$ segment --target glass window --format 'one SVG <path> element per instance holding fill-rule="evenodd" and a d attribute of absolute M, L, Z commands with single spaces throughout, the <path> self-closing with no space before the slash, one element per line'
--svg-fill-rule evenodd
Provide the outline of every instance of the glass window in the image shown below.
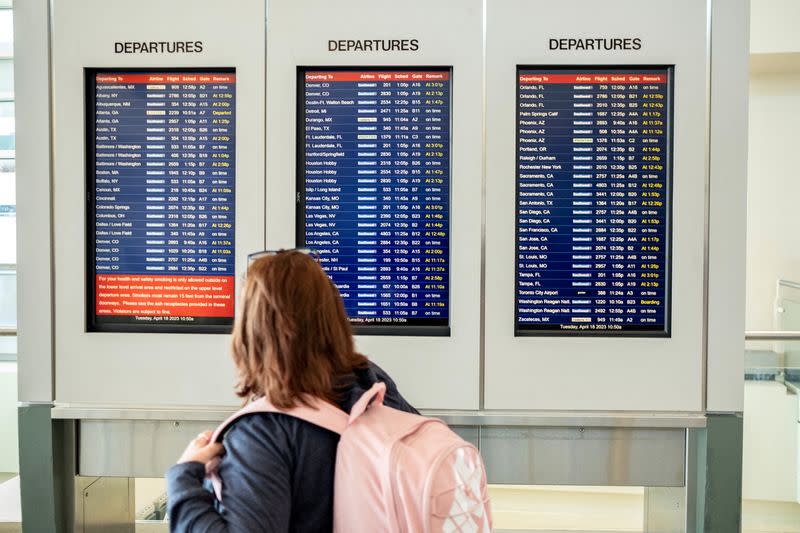
<path fill-rule="evenodd" d="M 0 100 L 9 100 L 13 99 L 14 86 L 13 69 L 13 58 L 2 58 L 0 61 Z"/>
<path fill-rule="evenodd" d="M 0 57 L 11 57 L 13 54 L 13 35 L 12 12 L 10 9 L 3 9 L 2 3 L 4 2 L 0 1 Z"/>
<path fill-rule="evenodd" d="M 6 265 L 6 270 L 11 266 L 16 264 L 16 218 L 15 185 L 15 161 L 12 159 L 0 159 L 0 244 L 0 266 Z"/>
<path fill-rule="evenodd" d="M 13 60 L 13 35 L 12 12 L 9 1 L 0 0 L 0 330 L 5 330 L 6 335 L 0 335 L 0 361 L 15 353 L 15 337 L 8 337 L 9 330 L 13 331 L 16 327 L 16 181 L 15 149 L 15 118 Z"/>

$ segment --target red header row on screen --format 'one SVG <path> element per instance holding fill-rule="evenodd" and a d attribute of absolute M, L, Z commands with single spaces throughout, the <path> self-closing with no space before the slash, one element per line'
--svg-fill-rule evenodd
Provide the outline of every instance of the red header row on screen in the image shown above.
<path fill-rule="evenodd" d="M 591 74 L 519 74 L 519 84 L 569 84 L 592 83 L 615 83 L 638 84 L 643 83 L 654 84 L 663 84 L 667 82 L 667 78 L 666 74 L 610 74 L 595 73 Z"/>
<path fill-rule="evenodd" d="M 346 82 L 369 81 L 442 81 L 449 80 L 449 72 L 445 71 L 377 71 L 336 71 L 332 72 L 306 72 L 305 76 L 305 80 L 311 82 Z"/>
<path fill-rule="evenodd" d="M 97 84 L 112 84 L 125 83 L 129 84 L 148 83 L 235 83 L 236 74 L 187 73 L 162 73 L 158 74 L 138 73 L 136 74 L 97 74 L 95 79 Z"/>

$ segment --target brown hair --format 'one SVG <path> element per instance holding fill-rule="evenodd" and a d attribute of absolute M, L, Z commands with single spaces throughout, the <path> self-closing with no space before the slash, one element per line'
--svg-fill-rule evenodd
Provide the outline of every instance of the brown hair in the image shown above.
<path fill-rule="evenodd" d="M 288 408 L 304 402 L 304 394 L 334 403 L 338 400 L 335 388 L 337 378 L 369 365 L 367 358 L 355 351 L 351 327 L 338 290 L 318 263 L 309 255 L 295 251 L 286 251 L 257 259 L 250 265 L 243 286 L 239 312 L 233 327 L 232 356 L 239 375 L 236 392 L 240 397 L 265 396 L 275 407 Z"/>

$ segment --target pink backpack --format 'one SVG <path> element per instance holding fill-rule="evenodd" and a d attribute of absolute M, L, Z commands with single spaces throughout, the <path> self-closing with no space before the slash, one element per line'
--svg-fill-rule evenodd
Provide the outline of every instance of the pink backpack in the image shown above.
<path fill-rule="evenodd" d="M 337 450 L 334 487 L 334 533 L 491 533 L 491 515 L 485 470 L 478 450 L 455 434 L 440 420 L 407 413 L 383 405 L 386 385 L 378 382 L 357 401 L 349 415 L 330 404 L 319 400 L 311 401 L 313 407 L 300 406 L 287 410 L 277 409 L 264 398 L 252 402 L 232 416 L 216 430 L 213 439 L 217 440 L 234 421 L 246 414 L 260 412 L 279 412 L 296 417 L 342 435 Z M 207 471 L 218 499 L 222 500 L 221 480 L 216 474 L 217 461 L 208 464 Z"/>

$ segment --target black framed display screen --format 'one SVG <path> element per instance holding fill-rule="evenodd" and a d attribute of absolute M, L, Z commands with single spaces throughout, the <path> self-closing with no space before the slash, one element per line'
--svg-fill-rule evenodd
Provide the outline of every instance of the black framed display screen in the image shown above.
<path fill-rule="evenodd" d="M 670 319 L 672 67 L 517 67 L 516 154 L 515 332 L 517 336 L 540 334 L 670 336 Z"/>
<path fill-rule="evenodd" d="M 298 185 L 297 244 L 319 251 L 322 265 L 337 286 L 357 334 L 449 335 L 450 252 L 450 194 L 451 68 L 430 67 L 387 68 L 383 67 L 326 68 L 299 68 L 298 73 L 298 124 L 297 153 Z"/>
<path fill-rule="evenodd" d="M 229 332 L 234 315 L 235 155 L 235 110 L 236 76 L 234 69 L 108 70 L 86 70 L 87 154 L 87 284 L 88 330 L 93 331 L 156 332 Z"/>

